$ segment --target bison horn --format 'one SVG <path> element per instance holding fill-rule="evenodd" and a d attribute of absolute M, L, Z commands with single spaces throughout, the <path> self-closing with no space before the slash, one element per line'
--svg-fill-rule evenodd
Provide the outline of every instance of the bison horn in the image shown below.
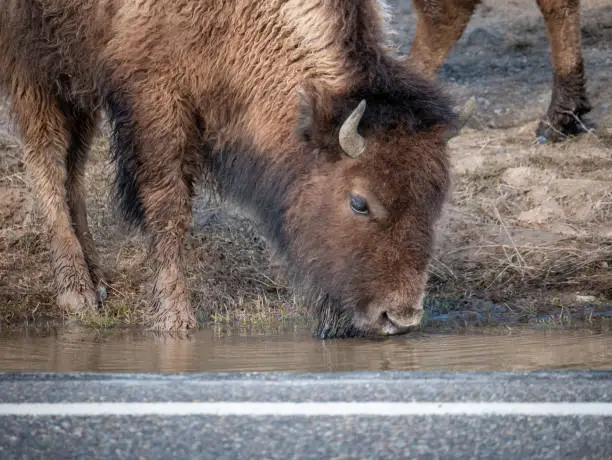
<path fill-rule="evenodd" d="M 476 101 L 473 95 L 464 105 L 460 111 L 457 121 L 450 127 L 446 131 L 444 137 L 445 142 L 447 142 L 458 134 L 465 125 L 472 115 L 475 109 L 476 105 Z"/>
<path fill-rule="evenodd" d="M 365 148 L 365 140 L 357 131 L 358 126 L 366 108 L 366 100 L 362 100 L 347 118 L 342 125 L 339 132 L 339 142 L 342 149 L 347 155 L 354 159 L 358 158 Z"/>

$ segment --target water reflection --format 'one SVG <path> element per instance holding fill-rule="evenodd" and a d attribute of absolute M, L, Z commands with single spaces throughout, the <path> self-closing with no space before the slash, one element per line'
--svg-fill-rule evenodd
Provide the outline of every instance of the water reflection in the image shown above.
<path fill-rule="evenodd" d="M 15 331 L 0 331 L 0 371 L 121 371 L 164 372 L 219 371 L 334 371 L 367 370 L 522 370 L 554 368 L 612 369 L 612 335 L 609 330 L 569 329 L 565 330 L 517 329 L 441 334 L 417 334 L 381 340 L 365 340 L 361 339 L 322 341 L 313 339 L 309 330 L 289 325 L 272 328 L 266 332 L 240 329 L 204 329 L 194 333 L 188 338 L 176 338 L 133 330 L 96 331 L 75 326 Z"/>

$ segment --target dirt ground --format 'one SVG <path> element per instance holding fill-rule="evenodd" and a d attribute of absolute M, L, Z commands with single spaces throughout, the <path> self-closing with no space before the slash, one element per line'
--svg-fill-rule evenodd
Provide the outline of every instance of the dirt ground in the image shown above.
<path fill-rule="evenodd" d="M 588 90 L 593 109 L 587 120 L 592 132 L 557 145 L 535 144 L 534 129 L 549 103 L 551 75 L 545 26 L 533 0 L 488 0 L 481 5 L 438 76 L 458 103 L 476 95 L 477 112 L 462 133 L 449 144 L 454 172 L 454 189 L 440 225 L 438 250 L 432 264 L 428 290 L 426 327 L 453 320 L 458 324 L 527 321 L 542 324 L 555 324 L 606 317 L 612 309 L 612 3 L 608 0 L 583 0 L 582 33 Z M 266 244 L 249 219 L 200 197 L 194 204 L 194 220 L 185 244 L 193 299 L 201 322 L 238 322 L 263 324 L 273 319 L 301 317 L 301 309 L 274 263 Z M 33 197 L 26 184 L 19 143 L 9 132 L 5 105 L 0 109 L 0 324 L 25 324 L 43 318 L 61 319 L 64 315 L 55 307 L 46 235 Z M 146 279 L 149 272 L 141 235 L 126 230 L 109 203 L 112 168 L 108 163 L 106 140 L 98 138 L 87 171 L 89 220 L 105 266 L 113 271 L 110 295 L 95 325 L 133 324 L 139 320 L 146 292 Z M 390 0 L 399 51 L 408 52 L 416 21 L 408 0 Z"/>

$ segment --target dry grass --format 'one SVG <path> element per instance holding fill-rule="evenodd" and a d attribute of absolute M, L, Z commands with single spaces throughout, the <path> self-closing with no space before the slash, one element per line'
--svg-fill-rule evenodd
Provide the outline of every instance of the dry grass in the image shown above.
<path fill-rule="evenodd" d="M 563 308 L 573 313 L 584 307 L 575 294 L 595 296 L 591 307 L 601 310 L 610 307 L 612 250 L 612 240 L 603 233 L 612 221 L 611 189 L 593 187 L 612 175 L 612 163 L 605 157 L 606 141 L 591 135 L 556 146 L 532 146 L 530 132 L 525 128 L 507 131 L 463 134 L 452 143 L 455 189 L 440 226 L 441 237 L 438 252 L 430 267 L 428 315 L 453 312 L 466 324 L 499 317 L 490 312 L 502 305 L 507 320 L 525 321 L 546 313 L 553 319 Z M 219 207 L 215 201 L 200 197 L 194 205 L 194 221 L 185 242 L 187 274 L 192 287 L 192 297 L 200 323 L 256 325 L 263 327 L 287 319 L 303 318 L 305 308 L 301 308 L 272 261 L 267 245 L 249 219 Z M 34 321 L 41 318 L 64 318 L 54 305 L 46 235 L 32 198 L 26 189 L 18 145 L 8 138 L 4 143 L 0 174 L 0 190 L 5 201 L 0 232 L 0 249 L 4 255 L 0 263 L 0 322 L 12 324 Z M 104 140 L 97 140 L 87 174 L 88 196 L 91 224 L 105 266 L 112 269 L 108 300 L 97 316 L 80 319 L 94 328 L 140 323 L 150 270 L 143 240 L 138 232 L 128 232 L 109 206 L 111 168 L 106 159 L 107 146 Z M 556 202 L 562 214 L 525 214 L 550 199 Z"/>
<path fill-rule="evenodd" d="M 442 236 L 439 253 L 431 265 L 430 292 L 434 298 L 453 299 L 485 299 L 493 303 L 507 306 L 520 319 L 527 319 L 543 312 L 553 312 L 562 307 L 574 312 L 585 308 L 577 296 L 586 295 L 594 297 L 591 308 L 604 309 L 611 307 L 612 287 L 612 164 L 609 157 L 610 140 L 594 133 L 553 146 L 531 144 L 530 129 L 523 128 L 486 134 L 467 133 L 456 140 L 454 145 L 455 187 L 453 198 L 441 225 Z"/>

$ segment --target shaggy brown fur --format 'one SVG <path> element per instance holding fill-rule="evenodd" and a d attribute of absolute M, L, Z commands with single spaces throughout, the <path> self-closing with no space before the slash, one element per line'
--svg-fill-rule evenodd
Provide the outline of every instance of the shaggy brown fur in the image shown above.
<path fill-rule="evenodd" d="M 540 123 L 536 133 L 539 138 L 555 141 L 563 140 L 569 135 L 574 135 L 584 131 L 580 117 L 589 112 L 591 108 L 587 98 L 580 37 L 580 7 L 579 0 L 536 0 L 546 23 L 552 55 L 553 79 L 552 97 L 546 116 Z M 442 65 L 454 43 L 459 39 L 469 21 L 473 11 L 480 0 L 412 0 L 418 16 L 417 27 L 410 55 L 412 61 L 429 77 L 433 76 Z"/>
<path fill-rule="evenodd" d="M 195 181 L 205 175 L 221 194 L 249 208 L 287 259 L 297 287 L 307 296 L 318 319 L 317 334 L 324 336 L 403 332 L 420 319 L 426 269 L 432 249 L 433 228 L 448 188 L 448 170 L 443 131 L 455 120 L 447 101 L 436 87 L 384 52 L 381 4 L 373 0 L 282 1 L 146 0 L 139 2 L 116 0 L 0 0 L 0 80 L 8 89 L 27 153 L 27 165 L 51 230 L 58 302 L 74 313 L 93 308 L 106 280 L 99 267 L 87 225 L 82 186 L 83 167 L 100 106 L 105 108 L 112 126 L 112 149 L 117 168 L 117 188 L 127 219 L 142 225 L 151 238 L 150 256 L 156 269 L 147 323 L 155 329 L 172 330 L 196 326 L 182 267 L 182 239 L 188 227 Z M 368 105 L 358 130 L 366 140 L 366 150 L 358 160 L 343 154 L 338 141 L 339 127 L 363 98 Z M 358 215 L 350 209 L 350 193 L 368 201 L 369 215 Z"/>

